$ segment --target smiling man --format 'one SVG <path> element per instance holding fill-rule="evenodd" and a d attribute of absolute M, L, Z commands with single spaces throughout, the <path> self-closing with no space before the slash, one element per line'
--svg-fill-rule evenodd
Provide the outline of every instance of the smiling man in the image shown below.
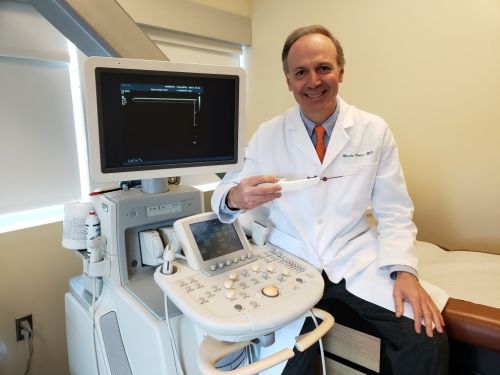
<path fill-rule="evenodd" d="M 303 36 L 283 51 L 283 66 L 289 90 L 293 92 L 295 99 L 299 105 L 304 116 L 316 123 L 320 124 L 333 114 L 337 104 L 337 97 L 344 70 L 344 63 L 343 58 L 339 59 L 337 52 L 337 48 L 332 40 L 323 34 L 311 33 Z"/>
<path fill-rule="evenodd" d="M 414 247 L 417 230 L 412 221 L 413 205 L 408 194 L 400 164 L 397 146 L 386 122 L 381 118 L 346 103 L 337 94 L 344 75 L 345 60 L 341 45 L 325 27 L 315 25 L 298 29 L 290 34 L 283 47 L 282 60 L 287 84 L 298 105 L 260 126 L 249 143 L 242 171 L 227 174 L 212 196 L 212 208 L 223 222 L 232 222 L 243 211 L 266 205 L 274 243 L 307 261 L 323 272 L 325 283 L 324 295 L 317 307 L 328 309 L 338 304 L 344 304 L 375 330 L 382 339 L 381 373 L 408 374 L 447 374 L 448 345 L 440 309 L 419 282 Z M 303 353 L 299 353 L 288 362 L 283 374 L 309 374 L 316 350 L 311 349 Z M 281 192 L 277 176 L 293 180 L 316 176 L 321 178 L 317 184 L 298 191 Z M 377 228 L 370 228 L 366 219 L 366 210 L 370 205 L 378 223 Z M 302 331 L 309 329 L 310 323 L 306 321 Z"/>

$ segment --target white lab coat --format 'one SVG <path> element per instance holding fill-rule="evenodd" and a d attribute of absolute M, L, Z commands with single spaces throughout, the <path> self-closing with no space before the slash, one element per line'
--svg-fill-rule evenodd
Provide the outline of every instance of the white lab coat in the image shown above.
<path fill-rule="evenodd" d="M 338 98 L 340 111 L 328 145 L 323 163 L 320 162 L 301 118 L 299 107 L 292 108 L 283 114 L 261 125 L 252 138 L 247 147 L 244 166 L 241 171 L 227 174 L 212 196 L 212 207 L 223 222 L 234 219 L 220 213 L 220 204 L 225 192 L 245 177 L 263 174 L 279 176 L 292 180 L 315 176 L 331 178 L 326 181 L 300 191 L 288 192 L 268 204 L 270 222 L 274 228 L 270 236 L 270 241 L 325 271 L 331 281 L 336 283 L 345 278 L 347 289 L 355 295 L 383 307 L 394 311 L 393 286 L 388 267 L 392 265 L 405 265 L 417 269 L 417 259 L 414 249 L 417 230 L 412 221 L 413 205 L 407 191 L 400 164 L 397 146 L 386 122 L 378 116 L 362 111 Z M 378 224 L 377 229 L 370 229 L 366 219 L 366 210 L 370 205 Z M 412 317 L 411 307 L 406 303 L 405 315 Z M 438 307 L 443 308 L 446 298 L 438 301 Z"/>

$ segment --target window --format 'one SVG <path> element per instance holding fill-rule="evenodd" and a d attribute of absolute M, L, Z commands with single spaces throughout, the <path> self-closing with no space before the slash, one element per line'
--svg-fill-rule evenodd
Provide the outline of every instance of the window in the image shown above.
<path fill-rule="evenodd" d="M 0 92 L 0 169 L 2 176 L 0 210 L 0 233 L 21 228 L 62 220 L 64 202 L 85 199 L 88 195 L 89 186 L 96 188 L 96 184 L 88 180 L 85 135 L 76 60 L 82 61 L 86 58 L 80 54 L 76 59 L 76 51 L 69 48 L 66 38 L 28 4 L 10 1 L 0 1 L 0 81 L 2 85 Z M 206 38 L 187 35 L 181 32 L 167 31 L 143 25 L 144 30 L 168 57 L 170 61 L 239 66 L 243 48 L 237 44 L 220 42 Z M 218 179 L 215 175 L 185 177 L 182 182 L 189 185 L 207 184 L 206 189 L 210 189 Z"/>
<path fill-rule="evenodd" d="M 0 210 L 0 232 L 62 219 L 62 204 L 66 201 L 81 199 L 81 190 L 73 113 L 69 68 L 69 58 L 67 40 L 29 5 L 20 3 L 4 1 L 0 3 L 0 79 L 2 85 L 0 92 L 0 132 L 0 169 L 2 176 Z"/>

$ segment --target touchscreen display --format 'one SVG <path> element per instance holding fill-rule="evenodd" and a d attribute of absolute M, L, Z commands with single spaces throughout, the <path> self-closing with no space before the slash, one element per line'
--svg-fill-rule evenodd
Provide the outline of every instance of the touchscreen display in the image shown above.
<path fill-rule="evenodd" d="M 191 224 L 189 225 L 203 260 L 204 261 L 210 260 L 243 249 L 243 246 L 233 225 L 222 223 L 217 219 L 213 219 L 207 221 Z"/>

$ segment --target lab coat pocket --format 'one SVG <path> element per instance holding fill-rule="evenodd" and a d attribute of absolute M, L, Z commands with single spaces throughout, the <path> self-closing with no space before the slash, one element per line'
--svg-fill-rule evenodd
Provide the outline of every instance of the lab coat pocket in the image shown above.
<path fill-rule="evenodd" d="M 339 178 L 337 179 L 343 178 L 366 174 L 371 171 L 375 171 L 378 166 L 378 163 L 349 163 L 349 164 L 346 163 L 342 164 L 333 164 L 332 169 L 331 167 L 332 178 Z"/>
<path fill-rule="evenodd" d="M 334 204 L 346 208 L 356 208 L 363 205 L 362 209 L 366 209 L 370 201 L 373 187 L 377 171 L 378 163 L 349 164 L 333 165 L 329 171 L 330 175 L 328 180 L 329 186 L 329 194 Z"/>

